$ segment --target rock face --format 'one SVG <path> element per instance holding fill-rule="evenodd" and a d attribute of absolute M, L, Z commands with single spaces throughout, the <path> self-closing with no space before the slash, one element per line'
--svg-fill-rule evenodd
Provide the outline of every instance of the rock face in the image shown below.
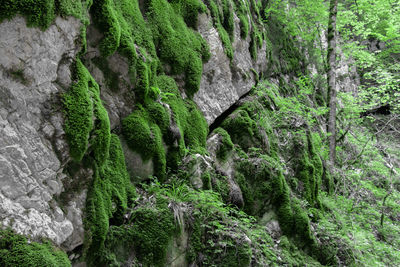
<path fill-rule="evenodd" d="M 256 80 L 252 71 L 253 68 L 257 73 L 265 71 L 267 67 L 266 52 L 266 45 L 264 44 L 258 52 L 257 62 L 252 59 L 249 48 L 250 44 L 250 39 L 249 35 L 246 39 L 241 39 L 240 34 L 239 18 L 234 14 L 235 29 L 234 34 L 234 41 L 232 44 L 234 55 L 232 63 L 226 55 L 220 38 L 217 30 L 213 27 L 211 18 L 205 14 L 199 15 L 199 32 L 210 46 L 211 58 L 203 67 L 203 76 L 201 82 L 199 91 L 194 95 L 194 100 L 203 113 L 209 125 L 210 124 L 241 97 L 248 92 L 254 85 Z"/>
<path fill-rule="evenodd" d="M 59 95 L 71 84 L 71 75 L 69 67 L 78 52 L 76 42 L 80 35 L 81 22 L 74 18 L 65 19 L 57 18 L 53 24 L 45 31 L 35 28 L 27 28 L 24 17 L 16 17 L 10 21 L 5 21 L 0 24 L 0 166 L 0 221 L 3 227 L 10 227 L 20 233 L 33 237 L 46 237 L 58 244 L 62 244 L 76 230 L 73 222 L 82 215 L 72 213 L 67 216 L 55 199 L 63 190 L 63 180 L 65 176 L 63 172 L 63 165 L 68 158 L 68 149 L 65 141 L 63 129 L 63 120 Z"/>

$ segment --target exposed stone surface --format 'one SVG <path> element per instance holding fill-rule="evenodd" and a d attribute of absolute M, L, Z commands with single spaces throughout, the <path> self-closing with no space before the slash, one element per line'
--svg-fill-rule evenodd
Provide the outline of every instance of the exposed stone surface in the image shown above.
<path fill-rule="evenodd" d="M 203 76 L 201 82 L 199 91 L 194 95 L 194 100 L 202 111 L 209 125 L 242 96 L 251 90 L 255 83 L 255 79 L 251 70 L 252 68 L 258 72 L 266 71 L 266 44 L 258 51 L 258 58 L 256 63 L 252 58 L 249 50 L 250 40 L 249 35 L 245 40 L 241 39 L 239 21 L 238 17 L 234 15 L 235 26 L 233 47 L 234 55 L 232 63 L 226 55 L 217 30 L 213 27 L 211 18 L 206 13 L 199 15 L 199 32 L 208 43 L 210 47 L 211 57 L 209 61 L 203 66 Z"/>
<path fill-rule="evenodd" d="M 60 107 L 60 94 L 64 88 L 69 87 L 71 82 L 69 66 L 78 51 L 77 41 L 80 35 L 80 22 L 73 18 L 63 19 L 59 18 L 45 31 L 35 28 L 28 28 L 23 17 L 16 17 L 10 21 L 5 21 L 0 24 L 0 165 L 0 221 L 3 227 L 10 227 L 23 234 L 33 237 L 45 237 L 51 239 L 57 244 L 62 244 L 74 231 L 83 226 L 74 224 L 75 215 L 71 214 L 68 218 L 53 198 L 63 192 L 63 165 L 68 157 L 68 150 L 63 131 L 63 119 Z"/>

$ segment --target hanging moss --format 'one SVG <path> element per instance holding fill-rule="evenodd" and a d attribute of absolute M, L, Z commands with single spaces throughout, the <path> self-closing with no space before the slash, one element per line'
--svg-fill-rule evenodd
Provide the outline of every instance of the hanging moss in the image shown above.
<path fill-rule="evenodd" d="M 41 266 L 46 267 L 67 267 L 71 265 L 67 255 L 62 251 L 54 247 L 48 242 L 39 243 L 35 242 L 29 242 L 25 237 L 15 233 L 11 230 L 0 230 L 0 265 L 6 267 L 22 266 L 31 267 Z"/>
<path fill-rule="evenodd" d="M 74 83 L 69 91 L 64 95 L 63 100 L 66 118 L 64 128 L 69 146 L 70 154 L 76 161 L 80 161 L 85 153 L 89 142 L 89 134 L 93 127 L 93 123 L 92 119 L 93 115 L 93 103 L 91 99 L 89 86 L 94 86 L 94 83 L 88 83 L 91 79 L 90 75 L 79 59 L 76 62 L 73 74 L 77 82 Z"/>
<path fill-rule="evenodd" d="M 231 12 L 230 14 L 226 13 L 226 10 L 229 10 L 229 0 L 223 0 L 222 5 L 223 7 L 221 11 L 218 6 L 213 0 L 209 0 L 207 4 L 210 10 L 213 19 L 213 23 L 218 32 L 219 36 L 224 48 L 227 57 L 231 60 L 233 59 L 233 49 L 232 45 L 234 26 L 233 19 L 233 15 Z"/>
<path fill-rule="evenodd" d="M 240 14 L 238 15 L 240 22 L 240 29 L 241 37 L 242 39 L 246 39 L 248 35 L 249 31 L 249 26 L 248 17 L 244 14 Z"/>
<path fill-rule="evenodd" d="M 74 68 L 73 77 L 78 81 L 73 84 L 68 92 L 63 95 L 64 113 L 66 118 L 64 128 L 67 138 L 71 157 L 77 161 L 81 161 L 87 150 L 88 144 L 90 143 L 96 160 L 101 166 L 108 156 L 108 150 L 110 139 L 110 124 L 107 112 L 103 106 L 100 97 L 99 87 L 81 61 L 77 58 Z M 95 119 L 93 122 L 93 116 Z"/>
<path fill-rule="evenodd" d="M 129 203 L 136 194 L 134 189 L 131 184 L 129 175 L 126 169 L 124 156 L 118 136 L 112 135 L 111 137 L 109 158 L 105 162 L 104 166 L 98 166 L 94 161 L 94 173 L 92 186 L 89 189 L 87 197 L 85 227 L 86 232 L 85 237 L 85 248 L 86 259 L 89 266 L 96 266 L 103 257 L 104 249 L 104 244 L 109 228 L 110 222 L 119 224 L 123 222 L 123 216 Z"/>

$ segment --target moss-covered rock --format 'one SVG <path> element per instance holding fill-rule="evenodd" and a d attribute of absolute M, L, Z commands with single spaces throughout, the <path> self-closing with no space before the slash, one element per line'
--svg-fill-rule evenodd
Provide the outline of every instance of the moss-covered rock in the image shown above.
<path fill-rule="evenodd" d="M 66 253 L 57 248 L 53 247 L 49 242 L 43 242 L 41 243 L 28 241 L 25 237 L 15 233 L 10 230 L 0 230 L 0 265 L 6 267 L 20 266 L 33 267 L 37 266 L 52 267 L 66 267 L 71 266 L 71 264 Z"/>
<path fill-rule="evenodd" d="M 110 224 L 121 224 L 128 205 L 132 204 L 132 199 L 136 194 L 135 190 L 131 183 L 129 175 L 126 169 L 124 156 L 120 142 L 119 137 L 115 135 L 111 135 L 110 152 L 109 158 L 105 162 L 103 166 L 98 166 L 95 162 L 93 167 L 95 171 L 91 188 L 89 189 L 87 197 L 85 227 L 86 233 L 85 237 L 86 257 L 89 266 L 96 265 L 103 257 L 105 242 L 106 237 L 108 233 Z"/>

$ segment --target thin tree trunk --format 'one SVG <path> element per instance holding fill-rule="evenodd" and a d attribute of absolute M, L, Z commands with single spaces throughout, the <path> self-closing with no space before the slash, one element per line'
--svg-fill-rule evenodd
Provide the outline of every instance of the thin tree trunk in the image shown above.
<path fill-rule="evenodd" d="M 328 30 L 328 50 L 327 57 L 328 67 L 327 71 L 328 91 L 328 102 L 329 112 L 327 122 L 327 130 L 330 134 L 329 139 L 329 157 L 330 165 L 333 166 L 335 162 L 336 154 L 336 104 L 337 100 L 336 77 L 336 51 L 337 41 L 336 24 L 337 10 L 338 0 L 330 0 L 330 8 Z"/>

